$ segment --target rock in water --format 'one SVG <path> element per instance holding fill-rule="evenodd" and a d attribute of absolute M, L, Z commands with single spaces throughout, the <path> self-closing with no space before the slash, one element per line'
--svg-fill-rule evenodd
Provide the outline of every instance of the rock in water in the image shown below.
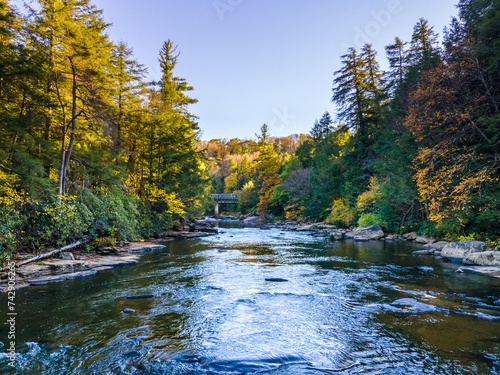
<path fill-rule="evenodd" d="M 266 278 L 265 281 L 274 282 L 288 282 L 288 280 L 283 278 Z"/>
<path fill-rule="evenodd" d="M 468 254 L 482 252 L 486 249 L 487 243 L 478 241 L 463 241 L 461 242 L 456 242 L 447 244 L 441 251 L 441 256 L 450 260 L 453 261 L 461 262 Z"/>
<path fill-rule="evenodd" d="M 133 313 L 136 311 L 134 310 L 129 308 L 125 308 L 123 311 L 123 313 L 129 314 L 127 313 Z"/>
<path fill-rule="evenodd" d="M 435 255 L 435 253 L 437 250 L 438 249 L 431 248 L 430 249 L 426 249 L 415 251 L 413 251 L 413 255 L 418 255 L 416 256 L 425 255 Z"/>
<path fill-rule="evenodd" d="M 478 252 L 466 254 L 466 255 L 463 259 L 463 263 L 467 265 L 490 266 L 500 266 L 500 251 L 487 251 L 483 252 Z"/>
<path fill-rule="evenodd" d="M 411 232 L 406 234 L 405 235 L 404 233 L 403 238 L 407 240 L 412 241 L 416 240 L 416 239 L 418 236 L 419 235 L 415 232 Z"/>
<path fill-rule="evenodd" d="M 155 296 L 152 294 L 146 294 L 142 295 L 139 295 L 127 296 L 126 299 L 141 299 L 152 298 Z"/>
<path fill-rule="evenodd" d="M 423 303 L 419 302 L 415 299 L 411 298 L 401 298 L 391 303 L 392 306 L 400 307 L 405 311 L 417 313 L 428 312 L 433 312 L 439 310 L 436 306 Z"/>
<path fill-rule="evenodd" d="M 338 240 L 342 240 L 344 236 L 344 233 L 340 231 L 336 230 L 332 230 L 330 233 L 330 239 L 333 241 Z"/>
<path fill-rule="evenodd" d="M 380 227 L 379 225 L 375 224 L 371 226 L 366 228 L 359 229 L 354 232 L 354 239 L 359 241 L 370 240 L 377 240 L 383 237 L 384 237 L 384 233 Z"/>

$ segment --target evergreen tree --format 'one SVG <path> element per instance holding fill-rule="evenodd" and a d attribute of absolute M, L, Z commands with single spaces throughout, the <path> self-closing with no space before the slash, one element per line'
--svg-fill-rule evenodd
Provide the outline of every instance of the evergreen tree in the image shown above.
<path fill-rule="evenodd" d="M 396 37 L 393 44 L 386 46 L 385 49 L 390 69 L 386 75 L 389 92 L 393 93 L 398 87 L 402 85 L 409 65 L 409 53 L 406 47 L 408 43 L 407 42 L 403 42 L 400 38 Z"/>

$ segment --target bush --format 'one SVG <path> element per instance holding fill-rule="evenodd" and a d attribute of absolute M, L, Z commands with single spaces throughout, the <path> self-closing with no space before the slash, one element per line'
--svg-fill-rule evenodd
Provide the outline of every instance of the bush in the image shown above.
<path fill-rule="evenodd" d="M 350 206 L 347 200 L 337 199 L 333 203 L 330 214 L 325 221 L 328 223 L 337 225 L 350 226 L 355 218 L 355 210 L 350 208 Z"/>
<path fill-rule="evenodd" d="M 358 223 L 358 227 L 363 228 L 369 227 L 376 224 L 382 227 L 386 227 L 386 223 L 383 222 L 377 214 L 371 213 L 366 213 L 368 214 L 364 214 L 359 218 Z"/>

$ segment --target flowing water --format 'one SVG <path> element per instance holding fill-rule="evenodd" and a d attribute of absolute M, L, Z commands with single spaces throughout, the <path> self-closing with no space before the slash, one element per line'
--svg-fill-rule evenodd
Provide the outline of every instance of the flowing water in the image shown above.
<path fill-rule="evenodd" d="M 144 254 L 139 263 L 99 272 L 93 276 L 61 283 L 19 290 L 16 297 L 17 315 L 17 374 L 270 374 L 274 375 L 325 374 L 500 374 L 500 281 L 485 276 L 456 273 L 457 265 L 428 257 L 412 257 L 413 245 L 400 242 L 335 242 L 306 233 L 237 227 L 222 229 L 221 234 L 200 239 L 180 240 L 167 243 L 165 249 Z M 4 345 L 0 350 L 0 373 L 8 373 L 6 349 Z M 151 299 L 125 299 L 126 295 L 155 294 Z M 0 312 L 6 317 L 7 296 L 1 295 Z M 0 341 L 6 343 L 7 325 L 0 325 Z M 123 314 L 125 308 L 135 309 L 135 313 Z"/>

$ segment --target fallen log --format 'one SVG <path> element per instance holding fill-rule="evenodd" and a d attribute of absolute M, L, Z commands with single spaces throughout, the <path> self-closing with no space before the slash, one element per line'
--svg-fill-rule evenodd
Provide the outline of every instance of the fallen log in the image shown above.
<path fill-rule="evenodd" d="M 24 265 L 41 259 L 48 258 L 59 253 L 79 246 L 87 242 L 86 240 L 81 240 L 83 241 L 78 241 L 72 244 L 64 246 L 64 247 L 50 251 L 46 253 L 39 255 L 24 261 L 15 263 L 15 267 L 17 268 Z M 3 272 L 11 269 L 7 266 L 1 269 L 0 268 L 0 272 Z"/>

